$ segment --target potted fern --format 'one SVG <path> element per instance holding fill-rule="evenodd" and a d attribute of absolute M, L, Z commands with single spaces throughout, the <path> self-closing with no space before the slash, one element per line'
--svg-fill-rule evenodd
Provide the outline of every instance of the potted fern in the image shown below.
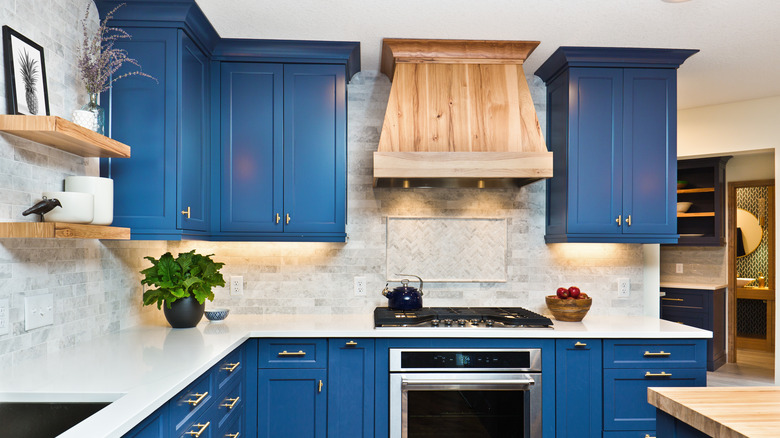
<path fill-rule="evenodd" d="M 195 327 L 201 319 L 204 313 L 206 299 L 213 301 L 214 295 L 212 290 L 213 286 L 225 286 L 225 282 L 220 270 L 225 264 L 211 260 L 211 255 L 200 255 L 193 250 L 185 253 L 180 253 L 175 259 L 169 251 L 157 259 L 148 256 L 144 258 L 151 262 L 152 266 L 140 272 L 145 276 L 141 283 L 148 286 L 157 288 L 145 291 L 143 295 L 143 305 L 157 304 L 158 309 L 162 308 L 166 319 L 173 328 L 186 328 Z"/>

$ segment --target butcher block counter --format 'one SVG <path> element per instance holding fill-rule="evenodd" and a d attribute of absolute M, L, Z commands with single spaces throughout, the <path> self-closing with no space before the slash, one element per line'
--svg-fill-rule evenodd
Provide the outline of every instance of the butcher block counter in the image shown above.
<path fill-rule="evenodd" d="M 777 438 L 780 434 L 780 387 L 712 387 L 690 388 L 648 388 L 648 402 L 658 409 L 657 436 L 672 436 L 682 438 L 696 438 L 708 436 L 722 438 Z"/>

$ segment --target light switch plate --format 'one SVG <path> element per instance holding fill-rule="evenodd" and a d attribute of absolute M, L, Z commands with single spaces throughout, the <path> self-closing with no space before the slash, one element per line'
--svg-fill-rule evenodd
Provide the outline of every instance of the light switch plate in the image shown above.
<path fill-rule="evenodd" d="M 9 299 L 5 298 L 6 299 L 0 299 L 0 335 L 4 335 L 10 333 L 10 320 L 9 316 L 10 308 Z"/>
<path fill-rule="evenodd" d="M 54 320 L 53 316 L 54 312 L 53 303 L 53 294 L 43 294 L 40 295 L 25 297 L 25 330 L 28 331 L 37 328 L 53 324 Z"/>

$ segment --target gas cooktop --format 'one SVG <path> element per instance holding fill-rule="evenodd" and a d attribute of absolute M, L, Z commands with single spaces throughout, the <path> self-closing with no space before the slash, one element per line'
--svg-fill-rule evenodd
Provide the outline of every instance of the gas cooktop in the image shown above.
<path fill-rule="evenodd" d="M 385 307 L 377 307 L 374 312 L 375 328 L 390 327 L 439 327 L 443 328 L 454 327 L 464 328 L 485 327 L 510 328 L 547 328 L 552 326 L 552 321 L 548 318 L 523 308 L 516 308 L 480 307 L 476 308 L 462 307 L 432 307 L 415 310 L 396 310 Z"/>

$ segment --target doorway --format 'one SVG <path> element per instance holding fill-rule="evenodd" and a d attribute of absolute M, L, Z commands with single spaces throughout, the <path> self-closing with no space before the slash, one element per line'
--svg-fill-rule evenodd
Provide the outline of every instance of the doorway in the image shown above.
<path fill-rule="evenodd" d="M 775 292 L 777 282 L 775 276 L 775 227 L 774 180 L 757 180 L 733 182 L 728 183 L 728 285 L 727 309 L 728 329 L 727 344 L 728 362 L 740 362 L 740 356 L 746 361 L 754 361 L 758 358 L 773 358 L 775 339 Z"/>

